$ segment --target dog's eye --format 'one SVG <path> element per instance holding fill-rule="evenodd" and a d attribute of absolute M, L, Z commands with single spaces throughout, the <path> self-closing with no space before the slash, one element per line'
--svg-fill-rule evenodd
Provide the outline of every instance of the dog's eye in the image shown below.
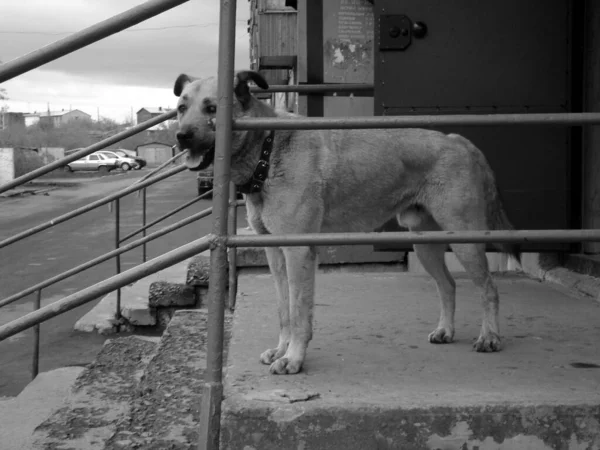
<path fill-rule="evenodd" d="M 186 108 L 186 106 L 182 104 L 183 105 L 179 105 L 177 109 L 180 114 L 183 114 L 185 112 Z"/>
<path fill-rule="evenodd" d="M 206 108 L 206 112 L 210 114 L 212 114 L 216 113 L 216 106 L 212 105 L 208 105 Z"/>

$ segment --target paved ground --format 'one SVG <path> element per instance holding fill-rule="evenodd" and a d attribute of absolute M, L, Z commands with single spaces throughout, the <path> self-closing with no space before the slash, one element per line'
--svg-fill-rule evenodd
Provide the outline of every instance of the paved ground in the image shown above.
<path fill-rule="evenodd" d="M 105 206 L 0 250 L 0 298 L 4 298 L 25 288 L 111 250 L 114 248 L 114 214 Z M 78 185 L 53 190 L 46 195 L 5 198 L 0 198 L 0 215 L 1 219 L 0 240 L 77 208 L 127 186 L 148 171 L 142 170 L 121 175 L 90 179 L 69 178 L 68 182 Z M 105 338 L 94 334 L 72 332 L 73 324 L 97 303 L 92 302 L 44 323 L 41 328 L 40 372 L 71 365 L 85 365 L 94 358 Z M 0 343 L 0 395 L 15 395 L 28 383 L 32 352 L 31 342 L 33 334 L 30 330 Z M 185 172 L 148 189 L 148 221 L 153 220 L 196 196 L 195 177 Z M 43 290 L 43 304 L 58 300 L 64 296 L 114 275 L 115 261 L 108 261 L 96 267 Z M 211 219 L 204 219 L 148 244 L 148 257 L 152 258 L 208 233 L 211 228 Z M 121 235 L 126 234 L 141 225 L 141 199 L 133 194 L 121 200 Z M 4 308 L 0 312 L 0 324 L 6 323 L 32 310 L 33 295 Z M 193 213 L 211 206 L 210 200 L 200 202 L 168 219 L 164 224 L 172 223 Z M 122 269 L 126 270 L 141 261 L 141 247 L 122 257 Z"/>
<path fill-rule="evenodd" d="M 302 374 L 290 376 L 273 376 L 258 360 L 260 353 L 276 344 L 278 326 L 271 275 L 241 275 L 227 368 L 224 410 L 224 448 L 345 448 L 349 449 L 428 448 L 567 448 L 551 444 L 570 440 L 572 432 L 583 446 L 570 448 L 586 448 L 589 437 L 578 434 L 586 429 L 599 446 L 600 360 L 597 344 L 600 339 L 600 303 L 593 299 L 574 296 L 563 288 L 517 275 L 497 277 L 501 301 L 501 330 L 506 348 L 500 353 L 482 354 L 471 351 L 472 342 L 479 332 L 481 312 L 479 296 L 468 279 L 461 275 L 457 283 L 456 342 L 450 345 L 429 345 L 426 335 L 435 327 L 439 313 L 435 286 L 427 275 L 404 273 L 331 273 L 318 276 L 314 334 Z M 443 436 L 429 446 L 402 446 L 399 442 L 416 442 L 415 434 L 425 440 Z M 482 415 L 485 410 L 497 413 L 489 428 Z M 543 439 L 542 446 L 528 446 L 530 439 Z M 489 447 L 480 443 L 493 433 Z M 512 441 L 520 432 L 524 441 Z M 503 447 L 491 445 L 504 440 Z M 414 417 L 423 413 L 423 420 Z M 549 408 L 536 409 L 541 404 Z"/>

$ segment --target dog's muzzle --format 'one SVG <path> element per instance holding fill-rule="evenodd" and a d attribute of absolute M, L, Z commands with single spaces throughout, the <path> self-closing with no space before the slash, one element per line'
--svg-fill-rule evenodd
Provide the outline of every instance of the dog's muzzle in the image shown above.
<path fill-rule="evenodd" d="M 215 149 L 216 148 L 212 147 L 199 155 L 197 152 L 192 152 L 192 150 L 188 149 L 188 153 L 185 159 L 185 163 L 187 168 L 192 171 L 199 171 L 205 169 L 213 163 L 215 154 Z"/>

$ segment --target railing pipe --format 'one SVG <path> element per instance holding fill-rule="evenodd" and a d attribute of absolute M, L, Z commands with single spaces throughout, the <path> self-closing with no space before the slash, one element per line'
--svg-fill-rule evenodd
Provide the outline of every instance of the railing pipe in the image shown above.
<path fill-rule="evenodd" d="M 211 250 L 211 264 L 208 302 L 207 365 L 200 409 L 199 450 L 219 450 L 219 442 L 222 393 L 223 391 L 222 376 L 224 327 L 224 315 L 227 298 L 226 290 L 227 248 L 224 244 L 227 237 L 227 215 L 229 199 L 228 191 L 230 182 L 230 167 L 232 132 L 233 78 L 234 69 L 236 0 L 221 0 L 219 31 L 217 105 L 215 157 L 213 187 L 213 206 L 214 210 L 213 233 L 216 237 Z"/>
<path fill-rule="evenodd" d="M 0 341 L 70 310 L 94 300 L 101 296 L 109 293 L 120 287 L 125 286 L 182 261 L 208 249 L 213 237 L 208 235 L 162 255 L 147 262 L 114 276 L 41 308 L 0 327 Z"/>
<path fill-rule="evenodd" d="M 40 324 L 36 324 L 34 327 L 33 340 L 33 348 L 32 363 L 31 378 L 32 380 L 36 378 L 39 372 L 39 367 L 40 333 Z M 36 311 L 40 309 L 41 305 L 41 289 L 38 289 L 34 304 L 34 310 Z"/>
<path fill-rule="evenodd" d="M 123 242 L 140 233 L 141 232 L 145 233 L 146 230 L 151 227 L 170 217 L 188 207 L 212 194 L 212 189 L 178 207 L 158 218 L 146 225 L 134 231 L 122 238 L 120 242 Z"/>
<path fill-rule="evenodd" d="M 173 162 L 187 153 L 187 150 L 184 151 L 179 153 L 173 156 L 154 169 L 149 173 L 145 175 L 141 178 L 135 181 L 133 184 L 137 184 L 142 182 L 151 177 L 161 170 L 166 167 Z"/>
<path fill-rule="evenodd" d="M 186 170 L 185 165 L 181 165 L 149 179 L 141 183 L 131 185 L 121 191 L 117 192 L 65 214 L 57 217 L 49 221 L 36 226 L 15 235 L 0 242 L 0 248 L 1 248 L 61 223 L 80 215 L 100 206 L 107 204 L 117 199 L 164 179 Z"/>
<path fill-rule="evenodd" d="M 177 112 L 172 111 L 156 117 L 137 125 L 106 139 L 76 152 L 61 159 L 48 164 L 0 186 L 0 193 L 4 192 L 41 176 L 54 170 L 62 167 L 71 162 L 81 158 L 99 150 L 103 149 L 128 137 L 132 136 L 153 126 L 175 117 Z"/>
<path fill-rule="evenodd" d="M 10 304 L 40 289 L 42 289 L 108 260 L 116 256 L 124 253 L 165 235 L 175 230 L 208 216 L 212 213 L 212 208 L 208 208 L 202 211 L 161 229 L 144 237 L 98 257 L 37 284 L 0 301 L 0 307 Z"/>
<path fill-rule="evenodd" d="M 114 200 L 115 214 L 115 251 L 118 251 L 120 243 L 120 199 L 118 198 Z M 115 317 L 118 321 L 121 317 L 121 288 L 117 288 L 116 308 Z M 121 262 L 120 253 L 117 253 L 115 258 L 116 268 L 116 274 L 118 275 L 121 271 Z"/>
<path fill-rule="evenodd" d="M 382 116 L 310 118 L 291 119 L 275 118 L 251 118 L 234 120 L 233 129 L 238 130 L 311 130 L 334 129 L 365 129 L 388 128 L 425 128 L 455 126 L 496 126 L 500 125 L 521 126 L 565 126 L 596 125 L 600 124 L 600 113 L 595 112 L 587 113 L 494 114 L 432 115 L 404 116 Z"/>
<path fill-rule="evenodd" d="M 142 191 L 142 237 L 145 238 L 147 234 L 146 232 L 147 228 L 148 228 L 146 224 L 147 218 L 147 190 L 145 187 Z M 144 242 L 142 249 L 142 259 L 145 263 L 147 259 L 147 246 Z M 124 240 L 129 239 L 126 237 Z"/>
<path fill-rule="evenodd" d="M 237 270 L 237 249 L 232 247 L 228 249 L 228 256 L 229 274 L 228 307 L 231 312 L 235 309 L 238 283 Z M 228 236 L 236 235 L 237 231 L 237 190 L 235 185 L 231 182 L 229 189 L 229 200 L 228 223 Z"/>
<path fill-rule="evenodd" d="M 504 230 L 500 231 L 456 231 L 410 232 L 327 233 L 276 235 L 240 235 L 228 237 L 226 246 L 233 247 L 265 247 L 322 245 L 397 244 L 466 243 L 535 243 L 600 242 L 600 230 Z"/>
<path fill-rule="evenodd" d="M 312 93 L 316 94 L 321 93 L 327 93 L 368 92 L 373 92 L 374 88 L 374 84 L 323 84 L 291 85 L 271 85 L 266 89 L 262 89 L 258 87 L 252 87 L 250 92 L 257 93 L 276 93 L 281 92 L 304 93 Z"/>
<path fill-rule="evenodd" d="M 82 30 L 71 35 L 0 66 L 0 83 L 4 82 L 56 59 L 119 32 L 184 3 L 189 0 L 149 0 L 124 12 Z"/>

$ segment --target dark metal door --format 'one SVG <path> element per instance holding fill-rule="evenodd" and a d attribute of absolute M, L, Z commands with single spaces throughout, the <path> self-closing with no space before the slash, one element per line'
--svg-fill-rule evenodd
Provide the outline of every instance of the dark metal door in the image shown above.
<path fill-rule="evenodd" d="M 568 0 L 508 0 L 485 2 L 470 0 L 376 0 L 375 5 L 375 115 L 384 115 L 563 112 L 573 111 L 572 97 L 571 6 Z M 571 132 L 568 128 L 499 126 L 482 128 L 456 127 L 440 131 L 459 133 L 470 139 L 483 151 L 495 172 L 508 215 L 517 229 L 566 229 L 580 226 L 576 219 L 580 204 L 573 204 L 572 176 Z M 557 244 L 529 245 L 530 250 L 554 250 L 568 248 Z"/>

